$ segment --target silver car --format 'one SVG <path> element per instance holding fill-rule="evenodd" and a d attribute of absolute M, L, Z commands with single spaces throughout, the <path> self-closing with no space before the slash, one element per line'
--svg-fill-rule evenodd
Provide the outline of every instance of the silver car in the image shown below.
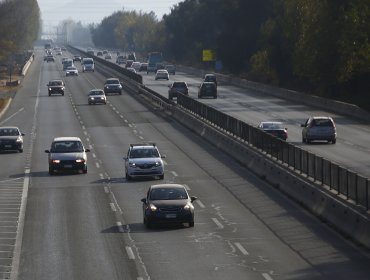
<path fill-rule="evenodd" d="M 86 152 L 90 152 L 90 149 L 85 149 L 80 138 L 78 137 L 56 137 L 52 142 L 50 150 L 44 150 L 48 154 L 49 174 L 52 175 L 58 171 L 80 171 L 83 173 L 87 173 L 87 157 Z"/>
<path fill-rule="evenodd" d="M 159 71 L 158 69 L 155 76 L 155 80 L 164 79 L 169 80 L 169 75 L 168 71 L 163 69 L 159 69 Z"/>
<path fill-rule="evenodd" d="M 309 143 L 312 141 L 320 140 L 324 140 L 335 144 L 337 135 L 336 128 L 334 120 L 330 117 L 322 116 L 315 116 L 307 119 L 305 123 L 301 124 L 302 130 L 302 143 Z"/>
<path fill-rule="evenodd" d="M 164 179 L 164 164 L 162 158 L 165 158 L 165 156 L 161 156 L 157 147 L 155 143 L 151 143 L 147 144 L 131 144 L 127 153 L 127 157 L 124 158 L 125 162 L 125 169 L 126 179 L 130 180 L 135 177 L 159 177 L 159 179 Z"/>
<path fill-rule="evenodd" d="M 89 105 L 94 104 L 99 104 L 97 103 L 105 104 L 107 103 L 107 99 L 103 89 L 94 89 L 90 91 L 88 97 L 88 103 Z"/>

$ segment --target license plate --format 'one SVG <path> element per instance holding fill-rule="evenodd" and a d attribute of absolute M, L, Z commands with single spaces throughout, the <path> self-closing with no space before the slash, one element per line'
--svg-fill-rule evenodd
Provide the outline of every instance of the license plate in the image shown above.
<path fill-rule="evenodd" d="M 176 214 L 166 214 L 166 216 L 164 217 L 169 218 L 176 218 Z"/>
<path fill-rule="evenodd" d="M 3 147 L 7 148 L 11 148 L 13 146 L 11 145 L 6 145 Z"/>
<path fill-rule="evenodd" d="M 72 165 L 64 165 L 64 168 L 72 168 Z"/>

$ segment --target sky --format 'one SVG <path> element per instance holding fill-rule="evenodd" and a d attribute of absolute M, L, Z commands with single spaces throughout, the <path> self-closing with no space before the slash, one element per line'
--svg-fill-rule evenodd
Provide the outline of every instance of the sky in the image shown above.
<path fill-rule="evenodd" d="M 85 24 L 92 23 L 100 23 L 102 19 L 110 15 L 116 11 L 122 10 L 123 8 L 127 11 L 135 10 L 150 13 L 152 10 L 156 15 L 158 19 L 161 19 L 164 14 L 170 13 L 172 7 L 184 0 L 56 0 L 38 0 L 38 2 L 41 12 L 44 28 L 47 29 L 57 25 L 63 20 L 70 18 L 75 21 L 80 21 Z"/>

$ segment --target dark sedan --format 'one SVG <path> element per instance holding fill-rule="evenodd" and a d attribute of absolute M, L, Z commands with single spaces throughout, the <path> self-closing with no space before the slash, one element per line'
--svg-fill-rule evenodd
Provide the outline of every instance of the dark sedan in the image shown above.
<path fill-rule="evenodd" d="M 144 223 L 148 229 L 154 224 L 158 224 L 162 223 L 166 224 L 171 223 L 176 223 L 180 224 L 184 223 L 188 223 L 190 227 L 194 227 L 194 207 L 192 202 L 196 200 L 197 198 L 193 196 L 190 197 L 185 187 L 179 184 L 160 184 L 156 185 L 152 185 L 147 192 L 147 197 L 142 199 L 143 205 L 143 215 Z"/>
<path fill-rule="evenodd" d="M 283 140 L 287 140 L 288 136 L 287 130 L 288 129 L 283 126 L 283 123 L 279 122 L 268 121 L 266 122 L 261 122 L 258 127 L 266 132 L 271 134 Z"/>
<path fill-rule="evenodd" d="M 0 151 L 18 151 L 22 153 L 23 151 L 23 139 L 24 133 L 21 133 L 18 127 L 0 127 Z"/>

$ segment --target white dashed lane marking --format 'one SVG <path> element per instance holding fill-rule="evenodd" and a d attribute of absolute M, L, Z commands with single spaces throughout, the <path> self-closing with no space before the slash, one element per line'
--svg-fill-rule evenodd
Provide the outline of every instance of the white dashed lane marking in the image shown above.
<path fill-rule="evenodd" d="M 201 201 L 197 199 L 196 202 L 199 206 L 199 207 L 204 209 L 205 207 L 205 206 Z"/>
<path fill-rule="evenodd" d="M 213 222 L 221 229 L 225 228 L 224 227 L 216 218 L 212 218 Z"/>
<path fill-rule="evenodd" d="M 273 280 L 273 278 L 267 273 L 262 273 L 262 276 L 267 280 Z"/>
<path fill-rule="evenodd" d="M 235 246 L 241 251 L 243 255 L 249 255 L 248 251 L 239 243 L 237 243 L 239 242 L 235 243 Z"/>
<path fill-rule="evenodd" d="M 129 258 L 129 259 L 134 260 L 135 258 L 135 256 L 133 252 L 131 247 L 127 246 L 126 247 L 126 251 Z"/>
<path fill-rule="evenodd" d="M 172 175 L 175 177 L 179 176 L 178 175 L 175 171 L 171 171 Z"/>

